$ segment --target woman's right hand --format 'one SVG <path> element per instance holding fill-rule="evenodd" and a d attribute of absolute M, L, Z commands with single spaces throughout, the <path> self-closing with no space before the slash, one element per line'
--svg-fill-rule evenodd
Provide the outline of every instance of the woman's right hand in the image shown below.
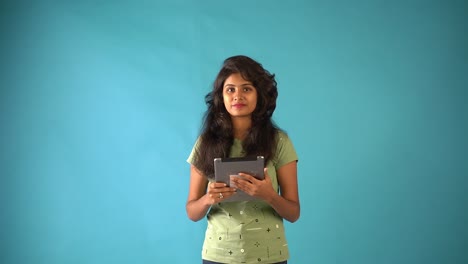
<path fill-rule="evenodd" d="M 236 193 L 236 188 L 234 188 L 227 186 L 227 184 L 220 182 L 210 182 L 208 186 L 207 195 L 209 199 L 209 204 L 211 204 L 212 205 L 223 201 Z"/>
<path fill-rule="evenodd" d="M 221 202 L 231 196 L 235 193 L 236 189 L 228 187 L 225 183 L 215 182 L 209 182 L 207 178 L 201 174 L 199 170 L 191 164 L 190 180 L 189 193 L 187 200 L 186 207 L 186 211 L 189 218 L 193 221 L 197 221 L 204 218 L 212 205 Z"/>

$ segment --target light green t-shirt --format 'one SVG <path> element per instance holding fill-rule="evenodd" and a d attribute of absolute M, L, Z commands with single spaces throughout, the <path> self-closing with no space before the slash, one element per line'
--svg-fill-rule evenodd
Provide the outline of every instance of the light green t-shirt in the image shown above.
<path fill-rule="evenodd" d="M 284 261 L 289 258 L 289 253 L 283 223 L 283 219 L 276 213 L 274 209 L 265 202 L 260 200 L 253 201 L 231 202 L 220 203 L 213 205 L 207 215 L 208 224 L 203 245 L 202 256 L 203 259 L 222 263 L 272 263 Z M 279 132 L 276 152 L 274 156 L 267 164 L 268 174 L 272 181 L 273 188 L 278 192 L 277 170 L 284 165 L 290 162 L 298 160 L 297 154 L 291 141 L 286 134 Z M 230 153 L 230 157 L 242 157 L 242 141 L 235 139 Z M 192 164 L 194 151 L 192 151 L 187 161 Z"/>

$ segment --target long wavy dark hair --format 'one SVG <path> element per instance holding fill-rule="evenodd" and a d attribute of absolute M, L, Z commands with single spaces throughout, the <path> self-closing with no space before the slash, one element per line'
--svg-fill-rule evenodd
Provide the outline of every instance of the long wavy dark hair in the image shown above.
<path fill-rule="evenodd" d="M 244 79 L 251 82 L 256 89 L 257 93 L 257 103 L 256 108 L 252 114 L 252 125 L 246 137 L 242 143 L 245 156 L 256 156 L 260 155 L 265 157 L 265 164 L 271 159 L 275 152 L 277 136 L 279 129 L 274 123 L 271 118 L 276 106 L 276 100 L 278 95 L 277 86 L 275 75 L 264 69 L 262 65 L 256 61 L 246 56 L 239 55 L 227 58 L 224 62 L 214 82 L 212 91 L 205 96 L 205 101 L 208 108 L 203 118 L 203 124 L 198 146 L 195 150 L 194 155 L 194 166 L 204 174 L 207 178 L 213 178 L 214 174 L 214 166 L 213 162 L 214 158 L 221 158 L 228 157 L 232 145 L 234 140 L 233 131 L 233 127 L 230 114 L 226 110 L 223 99 L 223 88 L 225 80 L 231 75 L 239 72 Z"/>

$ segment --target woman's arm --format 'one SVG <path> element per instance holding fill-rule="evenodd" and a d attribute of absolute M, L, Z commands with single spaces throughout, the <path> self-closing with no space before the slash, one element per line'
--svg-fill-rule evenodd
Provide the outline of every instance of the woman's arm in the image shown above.
<path fill-rule="evenodd" d="M 293 161 L 285 165 L 278 169 L 277 174 L 278 182 L 280 187 L 280 191 L 281 195 L 272 195 L 267 201 L 276 211 L 277 213 L 285 219 L 291 222 L 297 221 L 300 215 L 300 206 L 298 190 L 297 171 L 297 162 Z"/>
<path fill-rule="evenodd" d="M 234 194 L 236 189 L 227 187 L 225 183 L 212 183 L 208 185 L 208 181 L 206 177 L 195 167 L 191 164 L 190 175 L 190 183 L 188 199 L 186 205 L 186 211 L 189 218 L 193 221 L 198 221 L 205 217 L 205 216 L 212 204 L 218 203 Z"/>

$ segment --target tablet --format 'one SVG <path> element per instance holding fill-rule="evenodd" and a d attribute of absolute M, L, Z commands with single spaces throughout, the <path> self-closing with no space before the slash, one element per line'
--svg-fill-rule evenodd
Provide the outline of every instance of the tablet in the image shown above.
<path fill-rule="evenodd" d="M 214 164 L 215 180 L 218 182 L 223 182 L 232 187 L 236 187 L 230 180 L 230 176 L 233 175 L 237 176 L 241 172 L 249 174 L 261 180 L 265 179 L 264 178 L 264 156 L 259 156 L 255 157 L 229 158 L 214 158 Z M 222 202 L 243 201 L 254 200 L 258 199 L 238 189 L 235 194 L 228 198 Z"/>

